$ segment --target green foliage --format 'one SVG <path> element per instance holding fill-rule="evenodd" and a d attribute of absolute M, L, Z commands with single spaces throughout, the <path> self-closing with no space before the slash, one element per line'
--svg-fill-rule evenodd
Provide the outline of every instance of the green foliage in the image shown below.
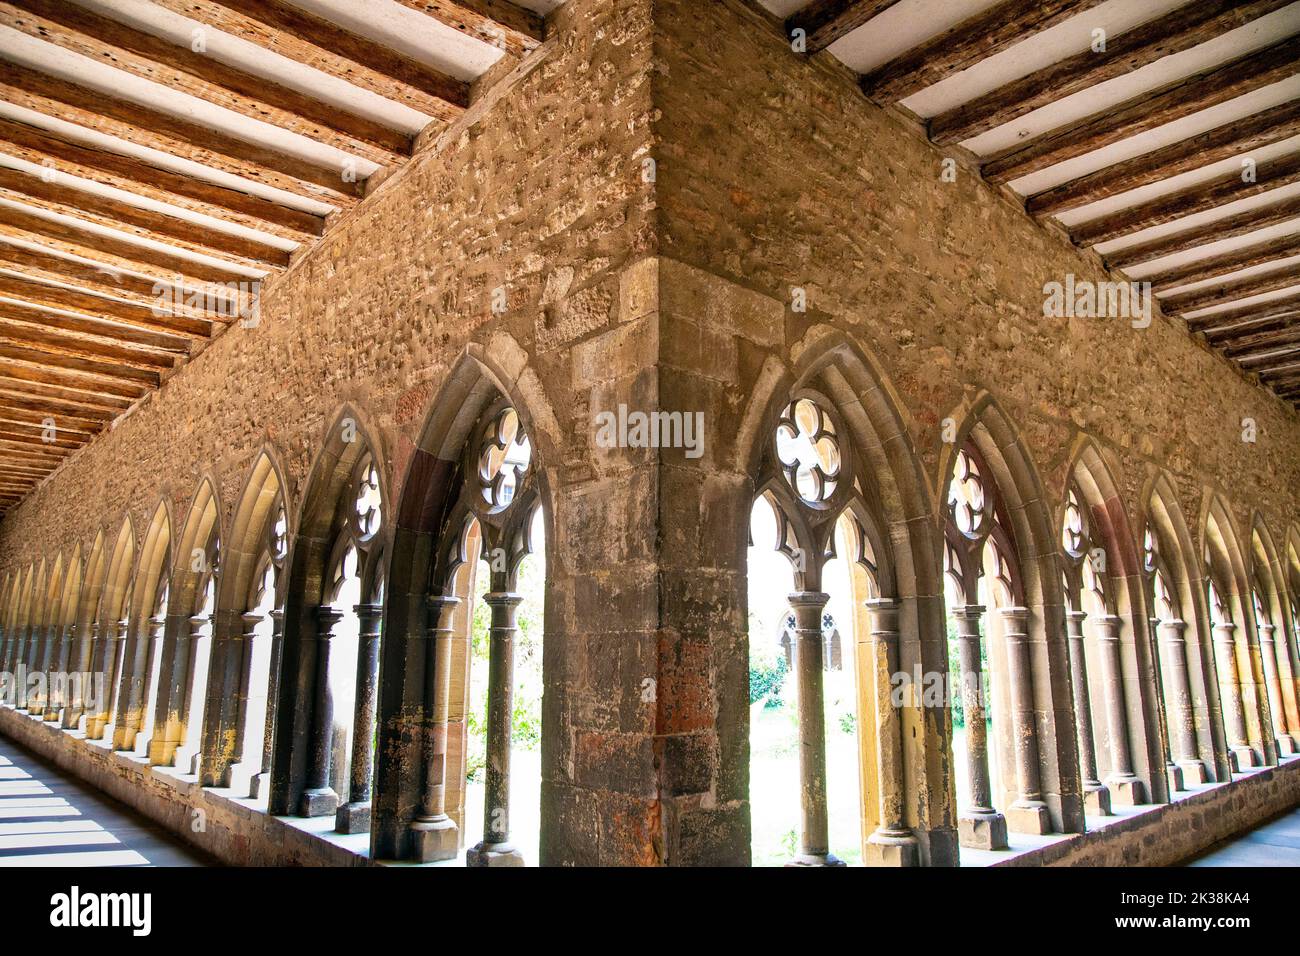
<path fill-rule="evenodd" d="M 783 654 L 770 654 L 756 653 L 752 641 L 749 665 L 749 701 L 751 705 L 761 700 L 769 707 L 780 705 L 780 696 L 787 674 L 787 665 Z"/>

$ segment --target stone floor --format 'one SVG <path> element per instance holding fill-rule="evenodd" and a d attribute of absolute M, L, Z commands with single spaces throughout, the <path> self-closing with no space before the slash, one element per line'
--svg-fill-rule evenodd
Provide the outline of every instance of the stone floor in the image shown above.
<path fill-rule="evenodd" d="M 1186 865 L 1202 867 L 1237 867 L 1241 866 L 1280 867 L 1300 867 L 1300 807 L 1286 814 L 1232 839 L 1219 844 Z"/>
<path fill-rule="evenodd" d="M 0 737 L 0 867 L 66 866 L 75 867 L 157 866 L 211 866 L 210 859 L 182 843 L 140 815 Z"/>

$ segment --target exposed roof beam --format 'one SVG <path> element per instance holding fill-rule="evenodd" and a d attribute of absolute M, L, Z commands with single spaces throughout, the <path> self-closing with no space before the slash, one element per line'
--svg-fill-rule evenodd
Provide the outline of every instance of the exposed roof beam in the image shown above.
<path fill-rule="evenodd" d="M 80 178 L 133 193 L 296 241 L 312 239 L 324 234 L 324 220 L 319 216 L 203 180 L 169 171 L 128 156 L 81 144 L 26 124 L 0 119 L 0 152 Z"/>
<path fill-rule="evenodd" d="M 0 299 L 0 317 L 7 321 L 44 329 L 57 330 L 106 339 L 183 356 L 189 355 L 190 338 L 173 334 L 160 333 L 112 323 L 96 317 L 50 311 L 32 303 Z"/>
<path fill-rule="evenodd" d="M 545 21 L 542 16 L 507 0 L 396 0 L 402 5 L 426 15 L 469 36 L 504 50 L 512 56 L 522 57 L 540 45 L 545 38 Z"/>
<path fill-rule="evenodd" d="M 1300 265 L 1293 265 L 1259 275 L 1254 275 L 1207 289 L 1191 291 L 1159 299 L 1162 312 L 1167 315 L 1177 315 L 1235 301 L 1252 296 L 1281 290 L 1300 284 Z"/>
<path fill-rule="evenodd" d="M 1257 165 L 1253 180 L 1243 181 L 1244 170 L 1235 170 L 1215 179 L 1164 195 L 1150 201 L 1078 224 L 1070 229 L 1071 240 L 1080 245 L 1094 245 L 1163 224 L 1300 181 L 1300 153 L 1295 153 Z"/>
<path fill-rule="evenodd" d="M 148 386 L 109 381 L 29 362 L 0 358 L 0 376 L 23 381 L 35 385 L 57 386 L 68 391 L 87 395 L 106 402 L 119 403 L 127 407 L 148 393 Z"/>
<path fill-rule="evenodd" d="M 1104 0 L 1006 0 L 963 21 L 862 77 L 860 86 L 868 96 L 880 103 L 896 102 L 939 82 L 1038 33 L 1100 4 Z"/>
<path fill-rule="evenodd" d="M 0 336 L 6 341 L 70 356 L 112 362 L 125 368 L 144 371 L 169 370 L 175 367 L 177 354 L 122 346 L 110 341 L 64 332 L 54 327 L 12 320 L 0 312 Z"/>
<path fill-rule="evenodd" d="M 1026 203 L 1026 209 L 1033 215 L 1055 214 L 1164 180 L 1300 134 L 1300 102 L 1291 102 L 1260 112 L 1159 149 L 1110 166 L 1031 196 Z"/>
<path fill-rule="evenodd" d="M 83 190 L 71 188 L 66 182 L 47 182 L 38 176 L 0 166 L 0 197 L 50 212 L 79 219 L 145 239 L 217 258 L 226 258 L 256 268 L 278 270 L 288 266 L 290 259 L 289 251 L 236 235 Z"/>
<path fill-rule="evenodd" d="M 1294 326 L 1300 313 L 1293 309 L 1264 313 L 1254 317 L 1248 317 L 1230 324 L 1205 327 L 1201 330 L 1207 343 L 1216 346 L 1250 334 L 1259 334 L 1284 330 Z"/>
<path fill-rule="evenodd" d="M 136 329 L 188 338 L 206 339 L 214 334 L 214 324 L 206 318 L 199 318 L 127 302 L 121 302 L 82 292 L 0 274 L 0 296 L 23 300 L 36 306 L 68 312 L 80 313 L 83 317 L 112 322 L 118 328 L 132 327 Z"/>
<path fill-rule="evenodd" d="M 0 427 L 0 441 L 69 452 L 77 450 L 86 443 L 86 439 L 74 436 L 62 437 L 55 436 L 52 441 L 44 440 L 39 428 L 32 432 L 28 432 L 17 426 Z"/>
<path fill-rule="evenodd" d="M 338 25 L 278 0 L 154 0 L 158 5 L 190 19 L 259 46 L 442 121 L 454 121 L 469 104 L 469 84 L 351 32 Z"/>
<path fill-rule="evenodd" d="M 11 103 L 137 145 L 184 158 L 239 177 L 297 195 L 347 208 L 356 204 L 363 195 L 363 181 L 345 181 L 340 169 L 330 169 L 232 136 L 218 130 L 45 74 L 0 61 L 0 97 Z"/>
<path fill-rule="evenodd" d="M 56 434 L 67 433 L 89 437 L 97 434 L 102 423 L 81 419 L 71 416 L 52 416 L 39 409 L 35 411 L 19 407 L 7 399 L 0 398 L 0 420 L 11 425 L 23 425 L 41 428 L 47 427 L 47 418 L 55 417 Z"/>
<path fill-rule="evenodd" d="M 95 410 L 111 412 L 116 416 L 127 410 L 132 404 L 130 400 L 97 395 L 39 381 L 31 381 L 10 375 L 8 369 L 0 368 L 0 391 L 35 398 L 46 398 L 61 401 Z M 8 450 L 0 447 L 0 455 L 6 454 Z"/>
<path fill-rule="evenodd" d="M 1293 327 L 1269 333 L 1260 333 L 1254 336 L 1245 336 L 1222 347 L 1223 354 L 1244 364 L 1258 358 L 1270 357 L 1276 354 L 1282 354 L 1280 348 L 1300 343 L 1300 328 Z"/>
<path fill-rule="evenodd" d="M 1206 330 L 1207 338 L 1212 339 L 1233 327 L 1280 317 L 1291 317 L 1300 307 L 1300 293 L 1277 299 L 1226 310 L 1209 315 L 1187 318 L 1187 325 L 1195 330 Z"/>
<path fill-rule="evenodd" d="M 1300 254 L 1300 231 L 1280 238 L 1249 246 L 1209 258 L 1199 260 L 1161 272 L 1151 279 L 1153 291 L 1159 294 L 1181 286 L 1229 274 L 1275 260 Z"/>
<path fill-rule="evenodd" d="M 1285 201 L 1225 217 L 1198 227 L 1130 246 L 1105 254 L 1104 258 L 1111 267 L 1121 268 L 1143 263 L 1214 242 L 1248 234 L 1272 225 L 1300 217 L 1300 196 Z"/>
<path fill-rule="evenodd" d="M 900 0 L 816 0 L 808 6 L 792 14 L 785 22 L 785 31 L 788 37 L 796 30 L 802 29 L 805 34 L 805 47 L 808 54 L 816 53 L 845 36 L 896 4 Z"/>
<path fill-rule="evenodd" d="M 936 144 L 946 145 L 970 139 L 1049 104 L 1215 38 L 1293 2 L 1289 0 L 1199 0 L 1108 39 L 1104 51 L 1088 49 L 1000 87 L 930 119 L 929 135 Z"/>
<path fill-rule="evenodd" d="M 383 165 L 398 164 L 411 154 L 410 136 L 260 77 L 245 73 L 213 58 L 61 0 L 14 0 L 0 3 L 0 24 L 144 79 Z"/>
<path fill-rule="evenodd" d="M 4 365 L 3 359 L 11 359 L 24 362 L 29 365 L 67 370 L 111 381 L 132 383 L 136 387 L 143 385 L 155 389 L 161 384 L 161 377 L 156 371 L 146 371 L 113 363 L 86 358 L 44 348 L 36 343 L 0 337 L 0 368 Z"/>
<path fill-rule="evenodd" d="M 54 418 L 56 423 L 60 428 L 67 421 L 83 423 L 86 431 L 96 431 L 96 426 L 106 424 L 116 418 L 116 413 L 90 409 L 47 398 L 34 398 L 0 390 L 0 405 L 10 408 Z M 0 461 L 0 468 L 7 464 Z"/>
<path fill-rule="evenodd" d="M 1039 137 L 1027 144 L 1014 147 L 986 160 L 981 167 L 985 180 L 995 183 L 1007 182 L 1112 144 L 1287 78 L 1295 73 L 1300 61 L 1300 36 L 1295 36 L 1261 51 L 1252 52 L 1208 71 L 1182 80 L 1153 92 L 1142 94 L 1103 112 L 1089 116 Z"/>

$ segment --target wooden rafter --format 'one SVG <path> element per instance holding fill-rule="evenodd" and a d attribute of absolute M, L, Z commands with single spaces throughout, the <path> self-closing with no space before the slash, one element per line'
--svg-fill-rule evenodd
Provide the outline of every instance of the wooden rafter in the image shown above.
<path fill-rule="evenodd" d="M 1228 331 L 1250 324 L 1258 324 L 1268 320 L 1292 317 L 1300 307 L 1300 293 L 1264 302 L 1228 309 L 1209 315 L 1193 317 L 1187 320 L 1189 326 L 1195 330 L 1207 330 L 1207 337 L 1213 339 L 1223 331 Z"/>
<path fill-rule="evenodd" d="M 63 312 L 76 313 L 110 322 L 119 327 L 127 327 L 195 339 L 211 338 L 216 328 L 211 319 L 182 312 L 168 311 L 155 304 L 147 305 L 120 301 L 89 293 L 7 275 L 0 274 L 0 296 L 27 302 L 35 306 Z"/>
<path fill-rule="evenodd" d="M 269 50 L 445 122 L 456 119 L 469 104 L 469 84 L 459 80 L 280 0 L 154 0 L 158 5 L 190 19 Z"/>
<path fill-rule="evenodd" d="M 1192 249 L 1213 242 L 1249 234 L 1261 229 L 1300 217 L 1300 196 L 1291 199 L 1229 216 L 1204 225 L 1116 250 L 1105 255 L 1106 262 L 1113 267 L 1124 268 Z"/>
<path fill-rule="evenodd" d="M 542 16 L 507 0 L 396 0 L 403 5 L 432 18 L 464 34 L 497 47 L 516 57 L 522 57 L 540 45 L 546 35 L 545 21 Z"/>
<path fill-rule="evenodd" d="M 1289 4 L 1294 0 L 1199 0 L 1108 39 L 1103 51 L 1089 49 L 1021 78 L 934 117 L 929 124 L 930 137 L 936 144 L 945 145 L 967 140 L 1063 98 L 1205 42 Z"/>
<path fill-rule="evenodd" d="M 816 0 L 812 4 L 794 13 L 786 20 L 785 29 L 787 36 L 793 36 L 796 30 L 804 31 L 805 51 L 810 54 L 824 49 L 896 4 L 900 0 Z"/>
<path fill-rule="evenodd" d="M 1258 275 L 1254 275 L 1207 289 L 1186 292 L 1160 299 L 1161 311 L 1168 315 L 1180 315 L 1193 311 L 1227 303 L 1252 296 L 1287 289 L 1300 283 L 1300 265 L 1293 265 Z"/>
<path fill-rule="evenodd" d="M 19 341 L 0 335 L 0 367 L 5 364 L 3 360 L 10 359 L 21 361 L 34 366 L 66 370 L 108 381 L 129 383 L 136 387 L 145 386 L 143 391 L 160 386 L 161 378 L 157 372 L 140 370 L 99 360 L 91 359 L 47 349 L 29 341 Z"/>
<path fill-rule="evenodd" d="M 152 350 L 185 355 L 189 353 L 190 339 L 183 336 L 145 330 L 106 321 L 98 318 L 63 312 L 56 312 L 28 303 L 0 298 L 0 319 L 7 323 L 71 332 L 81 336 L 92 336 L 97 339 L 107 339 Z"/>
<path fill-rule="evenodd" d="M 410 155 L 411 139 L 408 135 L 257 76 L 245 73 L 206 55 L 146 33 L 61 0 L 14 0 L 0 3 L 0 24 L 100 62 L 110 62 L 115 68 L 319 142 L 382 165 L 398 164 Z"/>
<path fill-rule="evenodd" d="M 1249 246 L 1216 256 L 1199 260 L 1161 272 L 1152 279 L 1152 289 L 1157 293 L 1162 293 L 1178 287 L 1228 274 L 1279 259 L 1300 255 L 1300 231 L 1280 238 Z"/>

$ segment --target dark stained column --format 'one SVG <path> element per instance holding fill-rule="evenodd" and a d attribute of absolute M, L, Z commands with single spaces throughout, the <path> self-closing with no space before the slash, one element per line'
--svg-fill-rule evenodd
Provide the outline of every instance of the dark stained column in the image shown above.
<path fill-rule="evenodd" d="M 1297 753 L 1296 742 L 1287 731 L 1285 723 L 1285 703 L 1283 697 L 1276 650 L 1276 625 L 1261 621 L 1258 625 L 1259 642 L 1274 734 L 1279 755 L 1289 756 Z"/>
<path fill-rule="evenodd" d="M 875 676 L 873 687 L 876 705 L 875 724 L 880 756 L 877 766 L 877 782 L 879 805 L 879 824 L 867 841 L 868 860 L 878 865 L 897 866 L 915 866 L 919 864 L 918 840 L 906 823 L 904 802 L 905 784 L 903 763 L 900 708 L 895 705 L 892 694 L 892 676 L 899 671 L 899 602 L 891 599 L 875 599 L 866 601 L 872 658 L 870 665 Z"/>
<path fill-rule="evenodd" d="M 316 644 L 315 693 L 309 747 L 309 764 L 306 783 L 300 806 L 300 815 L 307 817 L 334 815 L 340 798 L 330 785 L 331 746 L 333 727 L 333 703 L 330 685 L 330 664 L 333 629 L 343 618 L 344 612 L 329 606 L 322 606 L 316 610 L 317 626 L 314 637 Z"/>
<path fill-rule="evenodd" d="M 1127 807 L 1146 803 L 1145 785 L 1134 773 L 1121 661 L 1121 618 L 1112 614 L 1105 614 L 1098 619 L 1098 645 L 1105 699 L 1111 758 L 1111 773 L 1107 780 L 1114 800 Z"/>
<path fill-rule="evenodd" d="M 379 661 L 379 648 L 382 604 L 359 604 L 353 607 L 359 623 L 359 630 L 354 717 L 350 765 L 348 802 L 340 807 L 336 814 L 336 829 L 343 833 L 360 833 L 370 831 L 370 821 L 373 754 Z"/>
<path fill-rule="evenodd" d="M 424 722 L 423 761 L 423 780 L 420 811 L 410 827 L 414 858 L 421 862 L 454 859 L 460 842 L 458 828 L 446 812 L 446 767 L 449 703 L 451 680 L 452 620 L 459 598 L 439 595 L 428 597 L 428 625 L 426 630 Z"/>
<path fill-rule="evenodd" d="M 1009 828 L 1017 832 L 1039 834 L 1051 833 L 1050 815 L 1041 792 L 1041 775 L 1034 700 L 1030 639 L 1027 629 L 1029 609 L 1022 607 L 999 608 L 1003 629 L 1011 704 L 1011 725 L 1019 796 L 1006 813 Z"/>
<path fill-rule="evenodd" d="M 1110 791 L 1099 779 L 1094 739 L 1083 627 L 1087 614 L 1081 611 L 1068 611 L 1066 615 L 1068 648 L 1071 670 L 1072 692 L 1080 759 L 1080 767 L 1085 804 L 1085 812 L 1094 815 L 1111 815 Z"/>
<path fill-rule="evenodd" d="M 1224 723 L 1233 771 L 1237 772 L 1256 766 L 1256 758 L 1247 736 L 1241 685 L 1238 673 L 1234 632 L 1236 628 L 1232 622 L 1224 621 L 1213 624 L 1213 639 L 1216 650 Z"/>
<path fill-rule="evenodd" d="M 277 609 L 270 612 L 272 623 L 270 670 L 268 682 L 265 726 L 261 746 L 260 769 L 251 779 L 249 797 L 256 799 L 266 795 L 269 785 L 276 719 L 276 706 L 279 699 L 279 686 L 283 644 L 284 614 L 283 609 Z"/>
<path fill-rule="evenodd" d="M 513 663 L 514 643 L 517 630 L 516 613 L 523 597 L 511 592 L 494 591 L 486 594 L 483 599 L 491 609 L 491 617 L 488 697 L 487 755 L 483 840 L 467 851 L 467 866 L 524 866 L 522 853 L 509 842 L 510 745 L 514 674 Z"/>
<path fill-rule="evenodd" d="M 1174 758 L 1186 785 L 1200 785 L 1206 783 L 1208 778 L 1206 767 L 1200 759 L 1196 741 L 1195 716 L 1188 668 L 1185 633 L 1187 628 L 1186 621 L 1172 619 L 1159 623 L 1159 636 L 1164 663 L 1165 689 L 1171 696 L 1173 719 L 1170 729 L 1170 743 Z"/>
<path fill-rule="evenodd" d="M 953 615 L 957 633 L 961 692 L 965 724 L 968 779 L 968 803 L 959 816 L 959 844 L 971 848 L 994 850 L 1008 847 L 1006 818 L 994 808 L 992 803 L 987 734 L 987 713 L 981 661 L 981 621 L 985 608 L 981 605 L 966 605 L 953 609 Z"/>

